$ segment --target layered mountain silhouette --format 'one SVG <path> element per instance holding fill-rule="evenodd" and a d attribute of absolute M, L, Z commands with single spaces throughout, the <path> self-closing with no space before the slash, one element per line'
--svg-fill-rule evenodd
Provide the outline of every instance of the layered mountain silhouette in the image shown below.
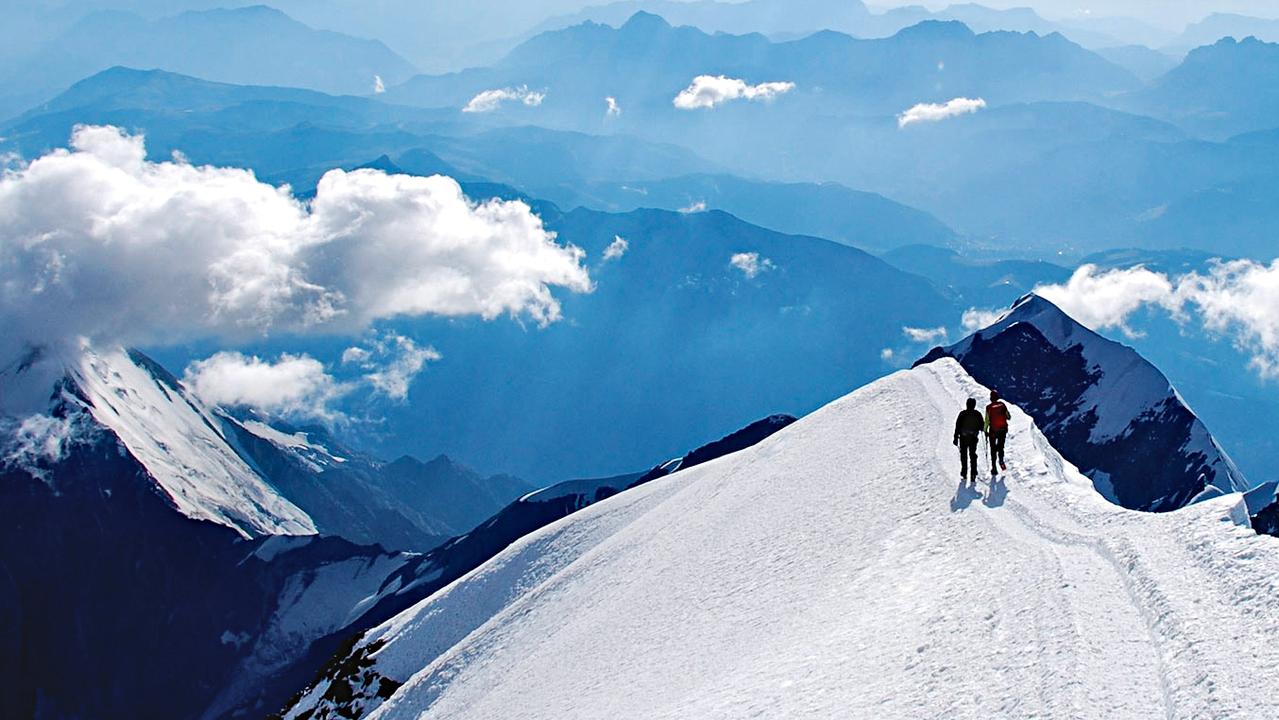
<path fill-rule="evenodd" d="M 1267 130 L 1277 127 L 1276 114 L 1279 110 L 1279 92 L 1271 81 L 1279 69 L 1279 44 L 1264 42 L 1251 35 L 1240 39 L 1225 37 L 1213 43 L 1192 50 L 1181 64 L 1126 101 L 1129 106 L 1141 112 L 1169 120 L 1205 137 L 1220 139 L 1252 131 Z"/>
<path fill-rule="evenodd" d="M 380 42 L 311 28 L 267 6 L 187 12 L 153 20 L 124 12 L 106 11 L 89 14 L 39 48 L 9 63 L 6 72 L 0 74 L 0 96 L 6 96 L 0 115 L 8 116 L 28 105 L 43 101 L 82 78 L 116 65 L 166 70 L 211 80 L 256 85 L 283 85 L 343 94 L 371 94 L 375 87 L 375 75 L 388 84 L 401 82 L 417 72 L 412 65 Z"/>
<path fill-rule="evenodd" d="M 658 16 L 640 11 L 619 28 L 590 23 L 541 34 L 520 45 L 495 66 L 441 76 L 421 76 L 386 92 L 391 101 L 434 107 L 450 105 L 461 108 L 478 93 L 495 88 L 525 86 L 545 93 L 545 101 L 535 109 L 514 104 L 505 110 L 526 121 L 530 118 L 582 127 L 588 118 L 596 119 L 603 112 L 603 97 L 614 96 L 622 103 L 624 122 L 628 106 L 639 117 L 679 117 L 670 101 L 697 75 L 721 74 L 753 82 L 784 81 L 797 83 L 794 97 L 779 103 L 779 113 L 864 114 L 895 114 L 919 102 L 969 95 L 1000 103 L 1034 100 L 1078 100 L 1134 89 L 1140 84 L 1130 73 L 1058 35 L 1003 32 L 976 34 L 960 22 L 925 21 L 887 38 L 862 40 L 828 30 L 791 42 L 775 43 L 760 35 L 710 35 L 693 27 L 674 27 Z"/>

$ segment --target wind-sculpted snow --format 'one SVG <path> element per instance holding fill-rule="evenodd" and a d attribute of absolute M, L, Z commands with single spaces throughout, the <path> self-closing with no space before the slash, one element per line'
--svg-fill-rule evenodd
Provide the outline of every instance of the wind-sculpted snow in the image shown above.
<path fill-rule="evenodd" d="M 434 596 L 370 631 L 286 715 L 292 718 L 381 718 L 815 717 L 1270 718 L 1279 692 L 1279 609 L 1279 545 L 1248 530 L 1243 500 L 1234 494 L 1161 515 L 1132 512 L 1106 502 L 1016 407 L 1008 452 L 1013 468 L 1002 481 L 957 490 L 951 423 L 966 398 L 986 393 L 954 360 L 945 359 L 874 382 L 752 447 L 612 497 L 530 535 Z"/>
<path fill-rule="evenodd" d="M 1031 414 L 1057 449 L 1094 481 L 1097 490 L 1111 501 L 1134 510 L 1171 511 L 1198 499 L 1246 489 L 1248 483 L 1163 374 L 1135 351 L 1092 332 L 1045 299 L 1032 295 L 1023 299 L 995 323 L 951 347 L 934 349 L 920 363 L 953 356 L 980 382 L 997 390 Z"/>

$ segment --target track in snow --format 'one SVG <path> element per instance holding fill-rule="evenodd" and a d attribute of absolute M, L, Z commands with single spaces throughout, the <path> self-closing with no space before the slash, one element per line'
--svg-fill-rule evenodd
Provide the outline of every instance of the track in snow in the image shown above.
<path fill-rule="evenodd" d="M 882 380 L 832 404 L 753 448 L 617 496 L 529 536 L 462 580 L 369 634 L 388 642 L 376 655 L 375 671 L 406 684 L 371 717 L 682 718 L 801 717 L 1273 718 L 1279 696 L 1279 613 L 1275 608 L 1279 543 L 1235 524 L 1239 496 L 1222 498 L 1168 515 L 1144 515 L 1110 505 L 1014 410 L 1006 492 L 983 481 L 980 496 L 958 492 L 958 453 L 950 442 L 954 418 L 966 397 L 985 394 L 953 361 L 943 361 Z"/>

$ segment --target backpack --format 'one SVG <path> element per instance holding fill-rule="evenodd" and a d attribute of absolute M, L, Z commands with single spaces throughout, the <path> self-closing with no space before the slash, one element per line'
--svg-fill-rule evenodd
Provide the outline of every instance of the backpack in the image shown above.
<path fill-rule="evenodd" d="M 1009 426 L 1009 411 L 1002 401 L 996 401 L 987 406 L 987 412 L 991 432 L 998 432 L 1007 431 Z"/>

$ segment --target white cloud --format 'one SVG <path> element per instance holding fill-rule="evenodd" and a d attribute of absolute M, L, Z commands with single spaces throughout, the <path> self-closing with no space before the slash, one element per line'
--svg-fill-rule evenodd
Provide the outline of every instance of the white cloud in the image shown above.
<path fill-rule="evenodd" d="M 1135 311 L 1148 304 L 1167 304 L 1172 297 L 1173 286 L 1168 277 L 1139 266 L 1099 273 L 1095 265 L 1084 265 L 1077 270 L 1065 285 L 1051 285 L 1036 287 L 1035 292 L 1056 305 L 1073 318 L 1094 330 L 1117 328 L 1130 336 L 1135 334 L 1125 323 L 1128 317 Z"/>
<path fill-rule="evenodd" d="M 762 257 L 756 252 L 747 252 L 745 253 L 737 253 L 731 256 L 730 261 L 731 266 L 741 271 L 748 279 L 752 279 L 765 272 L 775 267 L 771 260 Z"/>
<path fill-rule="evenodd" d="M 83 337 L 95 343 L 146 344 L 177 342 L 193 338 L 242 339 L 277 331 L 359 333 L 376 320 L 401 316 L 525 315 L 542 325 L 559 319 L 561 311 L 552 287 L 588 293 L 592 288 L 580 248 L 561 245 L 522 201 L 472 203 L 451 178 L 390 175 L 375 170 L 331 171 L 323 176 L 311 203 L 297 202 L 287 189 L 260 183 L 249 170 L 146 161 L 142 138 L 108 127 L 79 127 L 73 134 L 70 150 L 56 150 L 0 177 L 0 357 L 14 357 L 27 345 L 51 345 Z"/>
<path fill-rule="evenodd" d="M 679 209 L 678 212 L 684 214 L 692 214 L 705 212 L 708 208 L 707 203 L 699 200 L 694 202 L 687 206 Z"/>
<path fill-rule="evenodd" d="M 1005 316 L 1005 311 L 995 311 L 976 308 L 971 308 L 964 312 L 961 322 L 964 329 L 969 332 L 974 332 L 990 326 L 1000 321 Z"/>
<path fill-rule="evenodd" d="M 342 380 L 335 378 L 321 361 L 305 354 L 283 354 L 274 361 L 235 352 L 219 352 L 208 358 L 190 363 L 185 370 L 183 381 L 195 394 L 208 403 L 225 406 L 246 406 L 274 416 L 311 418 L 332 422 L 346 417 L 334 404 L 357 391 L 371 392 L 398 401 L 406 400 L 412 382 L 428 363 L 443 357 L 432 347 L 422 347 L 409 337 L 392 333 L 371 339 L 369 348 L 349 347 L 341 355 L 342 366 L 354 365 L 362 372 L 358 377 Z"/>
<path fill-rule="evenodd" d="M 191 363 L 185 370 L 183 381 L 197 396 L 209 403 L 226 406 L 247 406 L 268 414 L 332 420 L 340 416 L 330 405 L 352 388 L 339 382 L 325 370 L 321 362 L 307 355 L 282 355 L 274 362 L 236 352 L 219 352 L 209 358 Z"/>
<path fill-rule="evenodd" d="M 353 364 L 362 365 L 366 363 L 371 359 L 372 353 L 367 349 L 353 346 L 345 349 L 341 357 L 341 363 L 344 365 Z"/>
<path fill-rule="evenodd" d="M 945 327 L 929 328 L 925 328 L 903 327 L 903 334 L 912 341 L 918 343 L 936 344 L 947 339 L 948 333 Z"/>
<path fill-rule="evenodd" d="M 1066 284 L 1037 287 L 1035 291 L 1093 329 L 1115 327 L 1132 334 L 1126 323 L 1131 314 L 1144 307 L 1162 308 L 1182 324 L 1198 321 L 1209 333 L 1230 337 L 1236 346 L 1252 355 L 1251 365 L 1262 377 L 1279 378 L 1279 259 L 1267 265 L 1247 260 L 1214 263 L 1205 273 L 1195 272 L 1173 277 L 1141 267 L 1103 271 L 1092 265 L 1081 266 Z"/>
<path fill-rule="evenodd" d="M 526 85 L 515 88 L 510 87 L 483 91 L 472 98 L 462 110 L 466 113 L 485 113 L 497 110 L 503 103 L 517 101 L 528 107 L 536 107 L 541 105 L 545 99 L 545 93 L 532 91 Z"/>
<path fill-rule="evenodd" d="M 620 236 L 615 236 L 614 240 L 607 246 L 603 254 L 603 259 L 605 262 L 619 259 L 625 255 L 629 248 L 629 242 Z"/>
<path fill-rule="evenodd" d="M 792 91 L 795 87 L 794 82 L 767 82 L 755 85 L 751 85 L 740 79 L 729 78 L 724 76 L 701 75 L 696 77 L 689 86 L 678 94 L 673 101 L 675 108 L 683 110 L 708 109 L 727 102 L 740 99 L 768 102 L 783 94 Z"/>
<path fill-rule="evenodd" d="M 383 80 L 380 75 L 374 75 L 373 92 L 376 94 L 381 94 L 385 93 L 386 89 Z"/>
<path fill-rule="evenodd" d="M 886 362 L 892 362 L 895 357 L 895 351 L 890 348 L 882 348 L 880 355 L 882 360 Z"/>
<path fill-rule="evenodd" d="M 1177 284 L 1176 305 L 1183 311 L 1188 305 L 1196 308 L 1206 329 L 1215 333 L 1232 335 L 1237 346 L 1253 352 L 1252 365 L 1264 377 L 1279 378 L 1279 259 L 1267 265 L 1244 260 L 1216 264 L 1207 275 L 1195 274 L 1182 277 Z"/>
<path fill-rule="evenodd" d="M 915 105 L 898 116 L 898 126 L 903 128 L 909 125 L 921 122 L 937 122 L 965 114 L 973 113 L 985 108 L 987 104 L 985 100 L 980 98 L 974 99 L 960 97 L 941 104 L 935 104 L 923 103 Z"/>
<path fill-rule="evenodd" d="M 357 347 L 349 348 L 343 353 L 343 364 L 357 364 L 368 371 L 362 378 L 375 392 L 394 400 L 405 400 L 412 382 L 428 363 L 440 360 L 442 356 L 433 346 L 421 347 L 411 338 L 393 333 L 389 333 L 373 341 L 371 350 Z"/>
<path fill-rule="evenodd" d="M 612 117 L 619 117 L 622 113 L 622 109 L 615 97 L 610 96 L 605 98 L 605 100 L 607 107 L 607 116 Z"/>

